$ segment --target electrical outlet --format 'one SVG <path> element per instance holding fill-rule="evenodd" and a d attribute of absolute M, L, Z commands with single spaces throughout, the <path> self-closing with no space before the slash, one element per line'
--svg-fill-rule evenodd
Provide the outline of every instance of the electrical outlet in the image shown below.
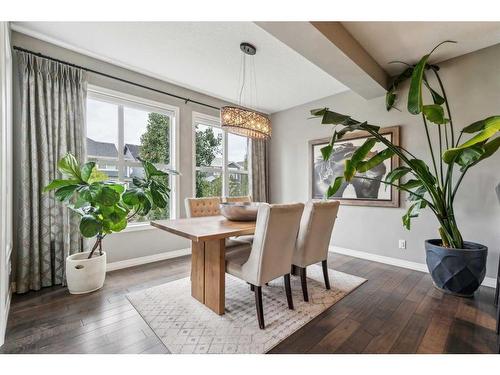
<path fill-rule="evenodd" d="M 400 239 L 399 242 L 399 249 L 406 249 L 406 240 Z"/>

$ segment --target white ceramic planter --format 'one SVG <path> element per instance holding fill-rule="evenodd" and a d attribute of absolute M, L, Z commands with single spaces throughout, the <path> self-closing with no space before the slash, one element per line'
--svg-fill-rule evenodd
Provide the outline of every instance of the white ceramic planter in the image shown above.
<path fill-rule="evenodd" d="M 87 259 L 90 252 L 77 253 L 69 256 L 66 259 L 66 274 L 68 289 L 71 294 L 79 294 L 88 293 L 100 289 L 104 283 L 106 272 L 106 255 L 105 251 L 101 256 L 97 250 L 91 259 Z"/>

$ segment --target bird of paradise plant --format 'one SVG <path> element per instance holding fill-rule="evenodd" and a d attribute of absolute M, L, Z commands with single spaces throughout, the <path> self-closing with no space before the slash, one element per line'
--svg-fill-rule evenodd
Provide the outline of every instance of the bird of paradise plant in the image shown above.
<path fill-rule="evenodd" d="M 380 127 L 356 120 L 347 115 L 334 112 L 326 108 L 312 110 L 311 115 L 322 118 L 322 124 L 336 125 L 330 143 L 321 149 L 324 161 L 329 160 L 335 143 L 347 133 L 360 130 L 368 132 L 371 136 L 352 155 L 345 163 L 344 174 L 335 178 L 326 193 L 327 198 L 333 196 L 344 182 L 357 178 L 370 180 L 370 177 L 356 176 L 357 172 L 366 172 L 395 155 L 401 159 L 403 165 L 391 171 L 380 182 L 397 188 L 409 194 L 410 205 L 402 219 L 404 227 L 409 230 L 412 219 L 418 217 L 420 210 L 427 207 L 431 209 L 440 224 L 438 231 L 444 247 L 460 249 L 465 245 L 456 220 L 454 209 L 454 204 L 457 192 L 467 172 L 483 160 L 493 155 L 500 148 L 500 139 L 497 135 L 500 130 L 500 116 L 496 115 L 479 120 L 463 128 L 457 136 L 445 88 L 439 74 L 440 66 L 429 63 L 430 56 L 442 44 L 456 42 L 446 41 L 436 46 L 432 51 L 421 58 L 417 64 L 406 64 L 404 71 L 395 78 L 386 94 L 386 107 L 388 111 L 395 107 L 399 87 L 403 82 L 410 80 L 407 105 L 408 113 L 421 116 L 430 154 L 431 167 L 405 148 L 394 144 L 379 133 Z M 372 157 L 367 158 L 372 148 L 379 142 L 386 147 Z M 427 75 L 434 75 L 439 89 L 432 88 Z M 423 98 L 423 89 L 429 92 L 432 103 L 425 104 Z M 469 139 L 461 143 L 463 135 L 472 135 Z M 432 143 L 431 134 L 438 135 L 434 140 L 438 148 Z M 459 174 L 454 173 L 459 167 Z M 407 178 L 405 182 L 401 180 Z"/>

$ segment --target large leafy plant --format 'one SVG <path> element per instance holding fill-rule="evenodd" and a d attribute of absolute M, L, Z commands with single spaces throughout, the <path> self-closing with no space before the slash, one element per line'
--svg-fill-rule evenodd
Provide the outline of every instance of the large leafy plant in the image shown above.
<path fill-rule="evenodd" d="M 492 116 L 475 122 L 463 128 L 456 138 L 452 116 L 444 86 L 439 74 L 439 66 L 429 63 L 429 58 L 433 51 L 442 44 L 452 41 L 446 41 L 435 47 L 430 53 L 423 56 L 417 64 L 412 65 L 404 63 L 406 67 L 402 73 L 395 78 L 386 95 L 386 109 L 391 110 L 395 105 L 399 87 L 405 80 L 410 80 L 407 104 L 408 113 L 421 116 L 432 162 L 431 167 L 408 150 L 400 146 L 395 145 L 378 132 L 381 127 L 354 120 L 349 116 L 331 111 L 327 108 L 311 110 L 311 115 L 322 118 L 322 124 L 336 124 L 330 144 L 321 149 L 324 161 L 329 160 L 333 150 L 333 145 L 347 133 L 360 130 L 368 132 L 371 136 L 345 162 L 344 174 L 335 178 L 326 193 L 327 197 L 332 197 L 344 183 L 356 178 L 370 180 L 374 179 L 355 174 L 368 171 L 388 159 L 397 155 L 404 164 L 388 173 L 382 183 L 393 186 L 408 193 L 410 204 L 408 210 L 402 219 L 405 227 L 410 230 L 411 220 L 419 215 L 420 210 L 427 207 L 432 210 L 440 224 L 439 233 L 444 246 L 454 248 L 463 248 L 463 238 L 458 228 L 454 212 L 454 203 L 457 191 L 464 177 L 469 169 L 495 153 L 500 148 L 500 137 L 496 136 L 500 129 L 500 116 Z M 386 146 L 372 157 L 367 158 L 372 148 L 379 142 Z M 432 88 L 427 75 L 434 75 L 439 89 Z M 431 103 L 425 105 L 423 90 L 428 92 Z M 466 141 L 461 143 L 463 135 L 473 135 Z M 431 134 L 438 138 L 431 141 Z M 458 174 L 454 173 L 459 168 Z"/>
<path fill-rule="evenodd" d="M 80 166 L 74 156 L 69 153 L 58 162 L 58 168 L 64 178 L 54 180 L 44 188 L 44 193 L 55 190 L 54 195 L 57 200 L 66 204 L 74 212 L 80 216 L 79 228 L 82 235 L 88 238 L 97 237 L 88 257 L 90 259 L 98 248 L 102 255 L 102 240 L 108 234 L 124 230 L 130 220 L 137 216 L 144 216 L 156 208 L 163 208 L 167 207 L 170 191 L 167 182 L 167 174 L 178 174 L 172 170 L 165 172 L 156 168 L 153 164 L 145 160 L 141 160 L 144 171 L 144 178 L 133 177 L 131 187 L 112 181 L 108 181 L 108 176 L 97 170 L 95 162 L 88 162 Z"/>

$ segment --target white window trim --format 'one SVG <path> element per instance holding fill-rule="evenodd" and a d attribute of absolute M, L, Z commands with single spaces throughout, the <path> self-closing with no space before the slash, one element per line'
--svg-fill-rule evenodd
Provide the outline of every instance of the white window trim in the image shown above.
<path fill-rule="evenodd" d="M 121 103 L 130 107 L 144 110 L 145 108 L 169 115 L 171 117 L 170 156 L 170 163 L 167 167 L 179 171 L 179 136 L 180 112 L 179 107 L 156 101 L 93 85 L 88 85 L 88 98 L 92 98 L 103 101 L 106 101 L 114 104 Z M 170 197 L 170 219 L 180 218 L 180 206 L 179 199 L 180 179 L 178 175 L 170 175 L 171 192 Z M 123 232 L 127 232 L 145 229 L 152 229 L 148 222 L 140 222 L 138 223 L 130 223 Z M 118 164 L 124 163 L 123 156 L 120 152 Z M 118 133 L 118 142 L 123 143 L 123 135 Z M 123 131 L 123 127 L 118 126 L 119 133 Z M 119 149 L 123 149 L 124 145 L 119 144 Z M 123 124 L 123 119 L 119 120 Z M 123 169 L 119 167 L 119 172 Z M 84 133 L 87 134 L 87 128 Z"/>
<path fill-rule="evenodd" d="M 203 167 L 203 170 L 211 172 L 220 172 L 223 174 L 222 187 L 222 196 L 229 197 L 229 183 L 228 185 L 230 171 L 227 165 L 228 155 L 227 157 L 228 148 L 226 147 L 228 140 L 228 135 L 227 131 L 223 130 L 220 123 L 220 117 L 208 115 L 203 113 L 193 111 L 192 114 L 192 190 L 192 196 L 196 198 L 196 173 L 197 169 L 196 162 L 196 125 L 199 123 L 221 129 L 223 134 L 222 143 L 223 153 L 222 168 L 212 167 Z M 251 167 L 251 138 L 249 140 L 247 154 L 248 162 L 248 170 L 235 172 L 235 173 L 246 174 L 249 176 L 248 181 L 249 186 L 248 187 L 249 195 L 252 196 Z"/>

